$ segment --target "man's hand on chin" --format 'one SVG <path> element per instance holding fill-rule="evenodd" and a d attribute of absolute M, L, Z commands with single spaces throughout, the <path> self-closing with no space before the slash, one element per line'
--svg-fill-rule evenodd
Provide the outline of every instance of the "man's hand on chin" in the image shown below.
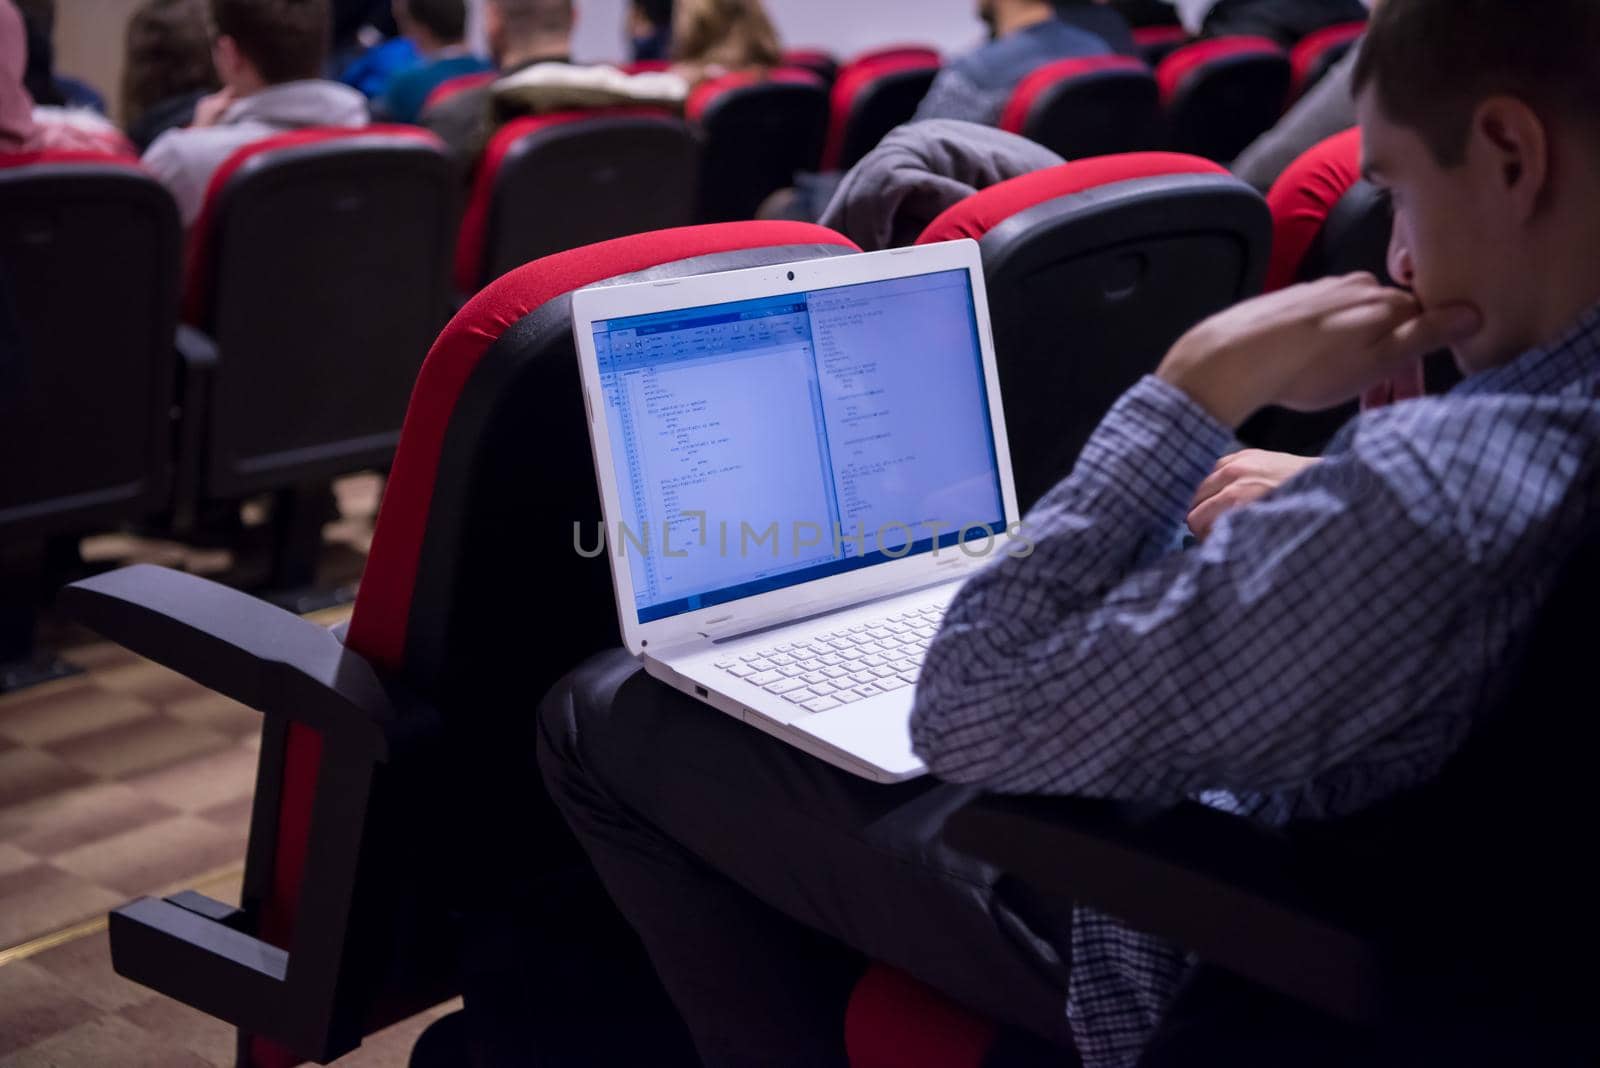
<path fill-rule="evenodd" d="M 1178 341 L 1157 370 L 1157 376 L 1180 389 L 1225 426 L 1236 428 L 1261 407 L 1277 405 L 1303 411 L 1319 410 L 1350 401 L 1384 380 L 1403 377 L 1421 356 L 1470 338 L 1482 325 L 1477 309 L 1460 304 L 1425 309 L 1406 291 L 1383 285 L 1370 274 L 1360 273 L 1298 285 L 1238 305 L 1203 322 Z"/>

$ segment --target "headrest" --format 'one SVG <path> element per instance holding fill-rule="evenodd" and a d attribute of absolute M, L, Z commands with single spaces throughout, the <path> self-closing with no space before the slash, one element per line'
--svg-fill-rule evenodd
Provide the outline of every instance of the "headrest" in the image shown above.
<path fill-rule="evenodd" d="M 189 233 L 186 269 L 184 320 L 201 326 L 208 307 L 214 225 L 224 191 L 235 175 L 253 160 L 272 153 L 339 141 L 382 141 L 424 145 L 442 152 L 442 142 L 434 135 L 417 127 L 402 125 L 371 125 L 364 127 L 316 127 L 276 134 L 242 146 L 226 159 L 210 179 L 199 215 Z"/>
<path fill-rule="evenodd" d="M 937 53 L 927 49 L 900 49 L 866 56 L 853 61 L 841 70 L 832 90 L 830 102 L 830 127 L 823 158 L 823 170 L 838 169 L 844 149 L 846 137 L 856 102 L 863 93 L 881 79 L 906 72 L 936 69 L 942 64 Z"/>
<path fill-rule="evenodd" d="M 1126 181 L 1177 174 L 1227 175 L 1228 171 L 1219 164 L 1194 156 L 1175 153 L 1149 152 L 1099 157 L 1073 162 L 1011 179 L 979 192 L 944 212 L 930 224 L 918 241 L 917 245 L 964 238 L 980 239 L 997 225 L 1021 212 L 1051 200 Z"/>
<path fill-rule="evenodd" d="M 1159 25 L 1136 27 L 1132 28 L 1132 37 L 1136 45 L 1143 47 L 1167 45 L 1190 41 L 1193 37 L 1182 25 L 1174 23 L 1169 25 Z"/>
<path fill-rule="evenodd" d="M 518 142 L 547 130 L 597 119 L 640 118 L 675 123 L 682 121 L 665 109 L 633 106 L 594 110 L 563 111 L 514 119 L 499 129 L 491 139 L 478 166 L 458 238 L 454 283 L 460 293 L 473 293 L 477 288 L 488 240 L 496 183 L 504 161 Z"/>
<path fill-rule="evenodd" d="M 862 52 L 850 58 L 842 67 L 846 69 L 865 63 L 873 63 L 887 60 L 914 59 L 923 61 L 924 65 L 940 65 L 943 59 L 939 50 L 931 46 L 902 44 L 881 47 Z"/>
<path fill-rule="evenodd" d="M 1061 60 L 1045 65 L 1024 78 L 1018 85 L 1003 111 L 1000 126 L 1007 132 L 1022 134 L 1034 105 L 1045 92 L 1063 83 L 1090 75 L 1113 70 L 1149 73 L 1149 68 L 1137 58 L 1118 55 L 1106 55 Z"/>
<path fill-rule="evenodd" d="M 1155 72 L 1163 103 L 1170 103 L 1184 86 L 1185 81 L 1210 64 L 1223 60 L 1255 55 L 1283 57 L 1283 51 L 1276 42 L 1269 38 L 1254 36 L 1232 36 L 1203 41 L 1180 48 L 1162 61 Z"/>
<path fill-rule="evenodd" d="M 82 150 L 44 149 L 15 153 L 0 153 L 0 170 L 24 167 L 38 164 L 49 165 L 103 165 L 118 166 L 135 169 L 142 169 L 138 158 L 125 155 Z"/>
<path fill-rule="evenodd" d="M 602 280 L 692 258 L 756 248 L 807 245 L 830 245 L 855 250 L 855 246 L 833 231 L 808 223 L 768 221 L 706 225 L 631 236 L 550 256 L 516 269 L 487 286 L 453 318 L 429 353 L 413 391 L 349 633 L 350 646 L 385 667 L 397 671 L 403 662 L 408 616 L 439 459 L 454 407 L 477 363 L 509 327 L 548 302 Z"/>
<path fill-rule="evenodd" d="M 823 79 L 813 71 L 798 67 L 781 67 L 765 73 L 754 71 L 741 71 L 705 81 L 692 91 L 685 106 L 686 117 L 693 121 L 700 121 L 711 104 L 729 92 L 766 84 L 806 85 L 821 88 L 826 87 Z"/>
<path fill-rule="evenodd" d="M 463 92 L 491 84 L 501 76 L 500 72 L 491 70 L 475 72 L 456 76 L 445 80 L 434 87 L 425 98 L 421 111 L 424 112 Z"/>
<path fill-rule="evenodd" d="M 838 61 L 831 53 L 822 49 L 804 48 L 788 49 L 782 54 L 782 61 L 785 66 L 798 67 L 814 70 L 823 69 L 838 69 Z"/>
<path fill-rule="evenodd" d="M 1303 154 L 1285 170 L 1269 191 L 1267 201 L 1273 220 L 1273 249 L 1265 286 L 1268 292 L 1295 283 L 1303 262 L 1336 205 L 1360 179 L 1361 135 L 1359 128 L 1353 128 L 1321 142 Z"/>
<path fill-rule="evenodd" d="M 1294 46 L 1290 53 L 1293 94 L 1298 95 L 1307 87 L 1306 83 L 1325 54 L 1330 50 L 1345 46 L 1359 38 L 1366 32 L 1368 24 L 1363 20 L 1330 26 L 1309 34 Z"/>

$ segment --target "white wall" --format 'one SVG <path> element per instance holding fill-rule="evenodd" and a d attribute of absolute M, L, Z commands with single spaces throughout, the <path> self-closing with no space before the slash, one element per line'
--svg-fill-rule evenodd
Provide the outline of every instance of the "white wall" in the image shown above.
<path fill-rule="evenodd" d="M 765 0 L 786 47 L 821 47 L 843 56 L 885 44 L 929 43 L 947 52 L 963 51 L 982 39 L 983 27 L 975 16 L 976 0 Z M 574 45 L 575 57 L 590 61 L 623 61 L 627 55 L 623 24 L 627 0 L 578 0 L 578 27 Z"/>

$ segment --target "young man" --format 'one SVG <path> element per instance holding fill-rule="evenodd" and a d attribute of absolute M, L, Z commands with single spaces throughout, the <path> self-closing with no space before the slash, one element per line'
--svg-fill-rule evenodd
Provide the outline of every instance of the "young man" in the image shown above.
<path fill-rule="evenodd" d="M 421 61 L 418 65 L 398 74 L 374 104 L 373 113 L 382 119 L 408 123 L 417 122 L 429 93 L 440 84 L 454 77 L 492 69 L 487 61 L 472 54 L 465 41 L 467 14 L 465 0 L 394 0 L 394 15 L 403 34 L 415 44 Z"/>
<path fill-rule="evenodd" d="M 917 111 L 915 119 L 955 119 L 997 126 L 1007 101 L 1021 79 L 1046 64 L 1061 59 L 1109 54 L 1112 48 L 1102 38 L 1061 20 L 1051 0 L 979 0 L 978 13 L 992 33 L 993 41 L 948 63 L 940 72 Z"/>
<path fill-rule="evenodd" d="M 568 63 L 570 59 L 574 14 L 572 0 L 486 0 L 483 15 L 489 50 L 496 70 L 507 76 L 539 63 Z M 476 159 L 487 141 L 490 127 L 489 110 L 492 88 L 488 86 L 463 91 L 428 111 L 421 122 L 439 136 L 463 162 Z"/>
<path fill-rule="evenodd" d="M 198 103 L 193 124 L 187 129 L 171 130 L 156 139 L 144 156 L 144 164 L 173 192 L 186 227 L 198 217 L 212 175 L 233 152 L 249 143 L 282 131 L 315 126 L 362 127 L 369 121 L 366 99 L 354 89 L 319 78 L 326 61 L 330 22 L 326 0 L 211 0 L 210 10 L 215 38 L 213 58 L 222 89 Z"/>
<path fill-rule="evenodd" d="M 1520 0 L 1388 0 L 1373 22 L 1355 79 L 1369 175 L 1395 200 L 1391 271 L 1407 290 L 1382 288 L 1368 275 L 1327 279 L 1245 303 L 1198 326 L 1112 408 L 1070 475 L 1025 518 L 1032 556 L 997 561 L 960 590 L 922 667 L 912 728 L 917 751 L 945 781 L 881 789 L 836 773 L 690 700 L 665 696 L 620 657 L 590 665 L 545 705 L 540 754 L 547 782 L 619 905 L 641 935 L 710 1064 L 842 1064 L 840 1024 L 851 959 L 818 946 L 826 938 L 907 970 L 989 1017 L 1061 1038 L 1041 999 L 1064 997 L 1071 1041 L 1089 1068 L 1133 1065 L 1185 967 L 1180 951 L 1081 907 L 1064 918 L 1011 892 L 1001 873 L 949 852 L 936 838 L 940 819 L 978 789 L 1165 802 L 1191 796 L 1270 823 L 1343 817 L 1433 778 L 1493 704 L 1563 564 L 1600 530 L 1600 214 L 1599 6 L 1591 0 L 1549 0 L 1532 20 Z M 1349 399 L 1448 345 L 1468 379 L 1448 396 L 1410 400 L 1359 416 L 1321 459 L 1257 501 L 1219 510 L 1201 547 L 1168 551 L 1196 490 L 1242 420 L 1267 403 L 1314 409 Z"/>

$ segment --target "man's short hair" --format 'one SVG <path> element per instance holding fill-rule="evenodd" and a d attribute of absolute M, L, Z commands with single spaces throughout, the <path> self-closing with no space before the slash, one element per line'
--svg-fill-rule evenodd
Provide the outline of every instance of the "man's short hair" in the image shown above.
<path fill-rule="evenodd" d="M 327 0 L 211 0 L 212 22 L 216 33 L 233 39 L 241 54 L 253 64 L 264 81 L 270 84 L 321 77 L 328 53 L 331 22 Z"/>
<path fill-rule="evenodd" d="M 507 32 L 517 38 L 570 35 L 574 24 L 573 0 L 489 0 L 497 8 Z"/>
<path fill-rule="evenodd" d="M 1600 0 L 1386 0 L 1374 14 L 1354 72 L 1354 92 L 1374 85 L 1385 116 L 1417 132 L 1441 166 L 1452 167 L 1463 163 L 1474 109 L 1491 95 L 1508 94 L 1524 101 L 1547 121 L 1557 117 L 1589 123 L 1600 136 L 1600 65 L 1594 50 L 1600 39 Z"/>
<path fill-rule="evenodd" d="M 460 42 L 466 35 L 467 13 L 465 0 L 405 0 L 406 9 L 412 19 L 440 41 L 448 43 Z"/>

